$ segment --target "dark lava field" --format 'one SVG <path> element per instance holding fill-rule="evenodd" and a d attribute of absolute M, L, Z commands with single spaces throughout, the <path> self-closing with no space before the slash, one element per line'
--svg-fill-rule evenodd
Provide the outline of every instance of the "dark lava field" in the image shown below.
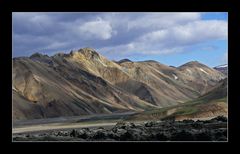
<path fill-rule="evenodd" d="M 158 121 L 152 121 L 139 123 L 129 122 L 118 122 L 115 126 L 106 128 L 101 127 L 95 128 L 67 129 L 69 130 L 54 130 L 46 132 L 31 133 L 27 133 L 17 134 L 13 135 L 13 141 L 79 141 L 83 142 L 88 141 L 95 141 L 99 142 L 104 141 L 227 141 L 227 118 L 223 117 L 217 117 L 210 120 L 199 120 L 195 121 L 191 120 L 176 121 L 172 120 Z"/>

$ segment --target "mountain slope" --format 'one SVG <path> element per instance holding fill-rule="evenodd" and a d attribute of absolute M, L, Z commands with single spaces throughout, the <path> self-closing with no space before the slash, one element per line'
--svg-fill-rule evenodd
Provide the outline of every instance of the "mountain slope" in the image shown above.
<path fill-rule="evenodd" d="M 196 90 L 201 93 L 201 95 L 207 92 L 209 88 L 213 87 L 216 85 L 216 81 L 219 81 L 227 77 L 223 74 L 207 66 L 196 61 L 194 61 L 185 64 L 179 67 L 178 66 L 178 70 L 185 74 L 188 77 L 184 78 L 184 82 L 188 85 L 192 87 Z"/>
<path fill-rule="evenodd" d="M 218 81 L 225 78 L 223 74 L 217 71 L 199 63 L 192 65 L 188 64 L 175 68 L 164 65 L 154 61 L 134 62 L 128 60 L 124 60 L 119 63 L 116 63 L 107 59 L 91 48 L 84 48 L 76 51 L 72 51 L 68 54 L 60 53 L 50 57 L 37 53 L 29 57 L 13 58 L 13 107 L 14 119 L 19 120 L 24 119 L 45 118 L 63 116 L 69 116 L 102 113 L 107 113 L 129 111 L 140 111 L 176 105 L 198 97 L 216 85 Z M 186 71 L 190 70 L 193 73 L 187 74 Z"/>
<path fill-rule="evenodd" d="M 213 68 L 217 70 L 220 72 L 221 72 L 226 75 L 228 74 L 228 65 L 226 64 L 222 65 L 220 65 Z"/>
<path fill-rule="evenodd" d="M 146 120 L 154 120 L 173 119 L 177 120 L 192 119 L 207 119 L 219 116 L 228 116 L 228 112 L 227 93 L 227 79 L 223 79 L 225 80 L 222 80 L 210 90 L 205 94 L 196 99 L 190 101 L 183 104 L 167 107 L 159 109 L 155 109 L 141 112 L 129 117 L 126 120 L 134 121 L 139 120 L 137 121 Z"/>

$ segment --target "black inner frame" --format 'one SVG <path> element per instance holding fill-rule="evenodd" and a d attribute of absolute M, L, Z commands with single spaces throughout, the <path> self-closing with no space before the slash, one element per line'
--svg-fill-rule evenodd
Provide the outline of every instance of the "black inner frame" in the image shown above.
<path fill-rule="evenodd" d="M 0 101 L 1 126 L 3 137 L 1 140 L 10 144 L 16 144 L 12 142 L 12 107 L 11 98 L 12 94 L 11 85 L 12 54 L 12 12 L 228 12 L 228 51 L 229 49 L 228 58 L 228 79 L 228 112 L 229 110 L 228 125 L 228 142 L 231 143 L 235 140 L 237 141 L 237 133 L 240 129 L 240 125 L 237 117 L 239 117 L 238 113 L 240 109 L 240 95 L 238 94 L 239 82 L 240 76 L 236 73 L 240 71 L 238 63 L 240 58 L 237 55 L 240 50 L 237 43 L 240 39 L 240 30 L 239 25 L 240 14 L 235 3 L 224 0 L 203 0 L 199 1 L 193 0 L 181 0 L 177 1 L 170 0 L 163 2 L 155 0 L 149 0 L 145 1 L 141 0 L 124 0 L 114 1 L 104 0 L 100 1 L 94 0 L 83 0 L 79 1 L 75 0 L 52 0 L 32 1 L 28 0 L 16 1 L 9 1 L 5 0 L 0 2 L 0 11 L 1 15 L 0 17 L 1 25 L 0 23 L 1 49 L 0 53 L 1 55 L 0 65 L 5 70 L 1 72 L 0 88 L 1 92 L 0 93 L 5 98 Z"/>

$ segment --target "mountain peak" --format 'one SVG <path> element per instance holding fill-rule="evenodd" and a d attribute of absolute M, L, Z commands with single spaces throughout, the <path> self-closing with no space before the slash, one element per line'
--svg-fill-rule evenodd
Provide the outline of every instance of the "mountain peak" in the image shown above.
<path fill-rule="evenodd" d="M 123 60 L 119 60 L 118 63 L 131 62 L 133 62 L 131 60 L 127 59 L 121 59 Z"/>
<path fill-rule="evenodd" d="M 196 66 L 206 66 L 198 61 L 191 61 L 189 62 L 188 62 L 178 67 L 182 67 L 191 66 L 189 67 Z"/>
<path fill-rule="evenodd" d="M 226 75 L 228 74 L 228 64 L 225 64 L 221 65 L 214 67 L 214 69 L 219 71 Z"/>
<path fill-rule="evenodd" d="M 67 55 L 68 54 L 62 53 L 64 52 L 61 52 L 54 54 L 53 57 L 63 57 Z"/>
<path fill-rule="evenodd" d="M 70 55 L 72 55 L 72 56 L 80 54 L 84 56 L 88 59 L 100 58 L 100 56 L 94 49 L 87 47 L 86 48 L 82 48 L 76 51 L 72 51 L 71 50 Z"/>
<path fill-rule="evenodd" d="M 30 56 L 30 58 L 33 58 L 40 57 L 38 58 L 43 57 L 47 55 L 44 55 L 38 52 L 35 53 Z"/>
<path fill-rule="evenodd" d="M 158 61 L 152 60 L 145 60 L 141 62 L 147 62 L 150 63 L 148 62 L 153 63 L 160 63 Z"/>
<path fill-rule="evenodd" d="M 219 65 L 213 68 L 224 68 L 229 66 L 226 64 L 221 64 L 223 65 Z"/>
<path fill-rule="evenodd" d="M 52 61 L 51 57 L 47 56 L 49 55 L 43 55 L 43 54 L 36 52 L 38 53 L 35 53 L 32 55 L 30 57 L 31 60 L 45 63 L 50 64 L 52 63 Z"/>
<path fill-rule="evenodd" d="M 202 64 L 198 61 L 191 61 L 187 63 L 185 64 Z"/>
<path fill-rule="evenodd" d="M 30 59 L 37 60 L 45 59 L 49 59 L 50 57 L 48 55 L 44 55 L 38 52 L 35 53 L 30 56 Z"/>
<path fill-rule="evenodd" d="M 88 48 L 83 48 L 78 50 L 78 52 L 79 52 L 85 55 L 99 55 L 94 49 L 87 47 Z"/>

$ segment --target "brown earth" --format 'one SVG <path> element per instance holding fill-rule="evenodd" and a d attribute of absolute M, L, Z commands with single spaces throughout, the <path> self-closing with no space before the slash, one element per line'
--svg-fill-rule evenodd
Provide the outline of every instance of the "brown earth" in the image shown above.
<path fill-rule="evenodd" d="M 133 62 L 129 61 L 115 62 L 109 60 L 104 57 L 91 48 L 85 48 L 77 51 L 73 51 L 68 54 L 57 54 L 51 57 L 37 53 L 29 57 L 21 57 L 13 59 L 13 71 L 12 75 L 13 87 L 13 120 L 33 119 L 42 118 L 47 118 L 63 116 L 73 116 L 95 114 L 105 114 L 117 112 L 150 110 L 156 108 L 168 107 L 173 105 L 177 105 L 196 98 L 208 92 L 212 88 L 218 84 L 218 82 L 226 77 L 225 75 L 196 61 L 187 63 L 179 67 L 174 68 L 154 61 Z"/>

